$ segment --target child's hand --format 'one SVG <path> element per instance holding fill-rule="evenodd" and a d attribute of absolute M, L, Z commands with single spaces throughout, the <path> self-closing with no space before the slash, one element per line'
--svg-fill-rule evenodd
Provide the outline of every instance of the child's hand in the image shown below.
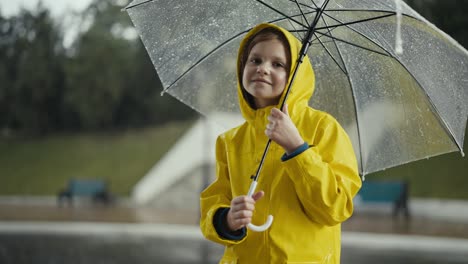
<path fill-rule="evenodd" d="M 270 139 L 274 141 L 278 144 L 283 147 L 287 154 L 289 154 L 295 150 L 305 142 L 300 135 L 299 132 L 294 124 L 291 119 L 288 112 L 287 104 L 285 104 L 282 113 L 278 108 L 273 108 L 268 118 L 269 122 L 266 127 L 265 133 Z"/>
<path fill-rule="evenodd" d="M 264 196 L 264 191 L 259 191 L 251 197 L 245 195 L 243 196 L 239 196 L 235 198 L 231 201 L 231 206 L 229 211 L 227 215 L 227 221 L 228 227 L 231 231 L 235 231 L 240 229 L 246 226 L 251 222 L 254 209 L 255 209 L 255 202 L 260 199 Z"/>

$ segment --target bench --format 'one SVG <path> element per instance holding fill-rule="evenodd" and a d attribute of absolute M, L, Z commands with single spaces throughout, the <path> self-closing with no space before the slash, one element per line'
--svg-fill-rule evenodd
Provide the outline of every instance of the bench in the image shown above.
<path fill-rule="evenodd" d="M 357 204 L 376 203 L 389 203 L 393 205 L 393 216 L 398 216 L 399 212 L 402 212 L 407 219 L 410 216 L 408 206 L 408 183 L 403 181 L 389 181 L 365 180 L 363 184 L 356 197 Z"/>
<path fill-rule="evenodd" d="M 111 196 L 108 190 L 108 186 L 106 181 L 97 179 L 72 179 L 68 181 L 67 187 L 63 190 L 59 192 L 58 197 L 58 202 L 60 206 L 64 200 L 67 200 L 69 205 L 73 204 L 74 197 L 91 197 L 92 201 L 96 203 L 100 202 L 104 204 L 109 204 L 111 201 Z"/>

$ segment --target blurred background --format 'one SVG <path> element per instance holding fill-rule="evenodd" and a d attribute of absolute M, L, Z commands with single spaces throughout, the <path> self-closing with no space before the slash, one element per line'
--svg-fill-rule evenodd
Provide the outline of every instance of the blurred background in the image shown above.
<path fill-rule="evenodd" d="M 121 10 L 130 2 L 125 0 L 23 0 L 18 1 L 0 0 L 0 263 L 215 263 L 222 249 L 203 240 L 198 230 L 198 194 L 214 177 L 210 150 L 213 139 L 223 129 L 202 119 L 196 112 L 169 96 L 161 96 L 161 84 L 146 52 L 126 13 Z M 392 216 L 392 205 L 361 208 L 344 226 L 343 263 L 468 263 L 468 158 L 453 153 L 367 175 L 367 179 L 405 181 L 408 185 L 410 219 Z M 468 48 L 468 0 L 406 0 L 409 5 L 464 46 Z M 206 150 L 195 145 L 190 153 L 189 142 L 205 143 Z M 78 195 L 68 202 L 73 186 L 72 178 Z M 191 160 L 191 165 L 183 165 L 185 158 Z M 207 158 L 193 158 L 206 154 Z M 466 139 L 464 149 L 468 151 Z M 363 236 L 369 243 L 362 242 Z"/>

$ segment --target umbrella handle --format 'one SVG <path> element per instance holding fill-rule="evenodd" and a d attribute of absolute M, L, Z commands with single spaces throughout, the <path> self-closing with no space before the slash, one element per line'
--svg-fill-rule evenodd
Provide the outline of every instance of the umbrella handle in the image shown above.
<path fill-rule="evenodd" d="M 271 225 L 273 221 L 273 217 L 272 215 L 268 215 L 267 220 L 263 225 L 258 226 L 251 223 L 250 223 L 246 226 L 251 230 L 257 232 L 262 232 L 268 229 Z M 252 197 L 252 196 L 255 191 L 257 185 L 257 181 L 252 181 L 252 182 L 247 195 L 250 197 Z"/>
<path fill-rule="evenodd" d="M 250 223 L 246 226 L 251 230 L 257 232 L 262 232 L 268 229 L 271 225 L 273 221 L 273 217 L 272 215 L 268 215 L 267 220 L 264 225 L 257 226 L 251 223 Z"/>

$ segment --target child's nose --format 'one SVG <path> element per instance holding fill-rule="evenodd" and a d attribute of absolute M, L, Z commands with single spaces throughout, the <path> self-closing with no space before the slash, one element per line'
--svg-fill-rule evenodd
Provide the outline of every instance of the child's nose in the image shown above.
<path fill-rule="evenodd" d="M 266 74 L 267 74 L 269 70 L 267 65 L 265 64 L 261 64 L 257 66 L 257 73 Z"/>

